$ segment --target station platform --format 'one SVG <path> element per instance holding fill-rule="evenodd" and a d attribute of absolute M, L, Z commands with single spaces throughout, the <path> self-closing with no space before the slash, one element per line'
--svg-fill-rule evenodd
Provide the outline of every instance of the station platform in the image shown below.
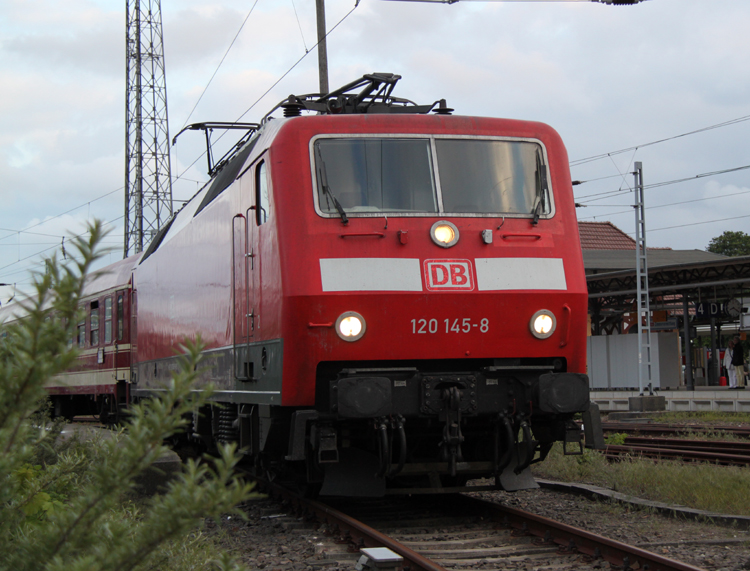
<path fill-rule="evenodd" d="M 720 386 L 703 386 L 690 391 L 684 388 L 654 390 L 654 394 L 665 398 L 667 411 L 701 412 L 706 411 L 735 412 L 745 412 L 750 413 L 750 387 L 743 389 L 732 389 Z M 629 397 L 637 397 L 640 393 L 636 390 L 602 390 L 592 389 L 590 395 L 591 401 L 597 404 L 602 412 L 630 411 Z"/>

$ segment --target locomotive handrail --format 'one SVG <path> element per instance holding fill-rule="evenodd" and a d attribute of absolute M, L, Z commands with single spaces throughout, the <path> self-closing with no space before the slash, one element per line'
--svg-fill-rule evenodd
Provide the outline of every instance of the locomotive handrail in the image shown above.
<path fill-rule="evenodd" d="M 559 346 L 562 348 L 568 344 L 569 333 L 571 324 L 572 310 L 568 304 L 563 304 L 563 314 L 564 318 L 562 330 L 562 334 Z"/>
<path fill-rule="evenodd" d="M 501 235 L 502 239 L 506 240 L 510 238 L 516 237 L 523 238 L 532 238 L 536 240 L 540 240 L 543 236 L 540 234 L 516 233 L 505 233 Z"/>
<path fill-rule="evenodd" d="M 340 238 L 355 237 L 375 237 L 384 238 L 386 233 L 380 232 L 363 232 L 361 233 L 350 233 L 340 234 Z"/>

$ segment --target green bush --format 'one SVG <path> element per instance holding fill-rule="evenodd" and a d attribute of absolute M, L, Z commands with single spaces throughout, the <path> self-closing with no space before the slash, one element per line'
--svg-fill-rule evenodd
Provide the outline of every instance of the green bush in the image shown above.
<path fill-rule="evenodd" d="M 44 382 L 67 369 L 76 360 L 77 348 L 67 346 L 78 321 L 78 306 L 87 274 L 98 256 L 96 248 L 104 234 L 100 223 L 90 225 L 88 239 L 74 239 L 76 255 L 64 262 L 54 257 L 47 261 L 45 272 L 34 275 L 35 295 L 22 302 L 25 318 L 0 327 L 0 569 L 27 570 L 126 570 L 187 568 L 184 558 L 175 558 L 175 552 L 201 553 L 202 559 L 196 567 L 194 560 L 189 568 L 239 569 L 225 556 L 214 562 L 208 551 L 195 548 L 201 523 L 207 517 L 219 518 L 223 513 L 239 513 L 235 506 L 252 496 L 252 487 L 233 476 L 238 457 L 233 446 L 223 446 L 213 462 L 188 461 L 183 471 L 168 484 L 166 491 L 137 506 L 130 501 L 137 478 L 167 451 L 164 441 L 185 429 L 191 412 L 207 402 L 208 393 L 193 394 L 191 390 L 202 349 L 200 341 L 185 344 L 181 370 L 159 397 L 132 407 L 129 423 L 114 438 L 96 440 L 89 443 L 60 441 L 57 427 L 37 412 L 45 396 Z"/>

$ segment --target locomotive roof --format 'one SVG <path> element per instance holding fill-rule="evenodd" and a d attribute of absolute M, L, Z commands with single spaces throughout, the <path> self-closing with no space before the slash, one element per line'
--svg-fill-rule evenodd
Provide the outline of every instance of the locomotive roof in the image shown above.
<path fill-rule="evenodd" d="M 447 126 L 455 121 L 455 129 L 480 135 L 492 133 L 488 123 L 478 124 L 479 117 L 461 116 L 448 117 L 453 111 L 442 98 L 430 104 L 419 105 L 409 100 L 395 97 L 391 94 L 401 76 L 389 73 L 371 73 L 327 94 L 291 95 L 273 108 L 260 123 L 198 123 L 187 126 L 174 137 L 173 144 L 182 133 L 188 130 L 202 130 L 206 133 L 208 168 L 211 178 L 160 230 L 149 245 L 140 261 L 144 261 L 164 243 L 168 242 L 184 228 L 207 206 L 242 174 L 244 166 L 250 164 L 268 148 L 283 126 L 294 123 L 300 127 L 314 125 L 319 122 L 338 123 L 342 131 L 355 133 L 357 129 L 395 129 L 404 133 L 428 133 L 434 130 L 451 129 Z M 210 135 L 214 129 L 238 129 L 246 132 L 225 156 L 214 163 L 211 153 Z M 552 129 L 539 123 L 505 119 L 507 125 L 515 124 L 531 137 L 543 130 Z M 276 119 L 270 115 L 278 110 L 283 110 L 284 117 Z M 301 116 L 303 111 L 317 114 Z"/>

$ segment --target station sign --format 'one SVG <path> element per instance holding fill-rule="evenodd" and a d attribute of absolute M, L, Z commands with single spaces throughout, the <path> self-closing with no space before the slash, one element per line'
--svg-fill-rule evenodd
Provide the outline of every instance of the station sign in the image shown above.
<path fill-rule="evenodd" d="M 696 304 L 695 309 L 696 317 L 701 318 L 720 317 L 725 315 L 723 306 L 724 304 L 717 302 L 700 302 Z"/>
<path fill-rule="evenodd" d="M 740 301 L 736 299 L 730 299 L 722 303 L 718 302 L 702 302 L 696 303 L 695 309 L 696 317 L 700 318 L 721 317 L 730 317 L 734 318 L 739 317 L 742 312 L 742 305 Z"/>

